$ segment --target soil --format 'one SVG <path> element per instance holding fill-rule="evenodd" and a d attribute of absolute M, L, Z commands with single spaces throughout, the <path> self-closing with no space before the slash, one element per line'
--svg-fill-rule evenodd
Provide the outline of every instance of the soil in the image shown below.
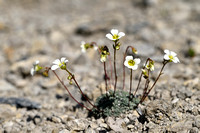
<path fill-rule="evenodd" d="M 0 81 L 0 132 L 5 133 L 27 132 L 34 133 L 57 133 L 80 132 L 93 133 L 97 132 L 104 133 L 108 132 L 112 133 L 117 132 L 151 132 L 158 133 L 162 132 L 179 133 L 198 133 L 200 129 L 200 43 L 199 34 L 200 36 L 200 0 L 127 0 L 123 1 L 117 0 L 66 0 L 0 0 Z M 133 46 L 139 51 L 136 57 L 142 59 L 138 70 L 133 72 L 133 92 L 137 86 L 140 70 L 148 57 L 155 61 L 155 71 L 151 73 L 150 86 L 155 80 L 162 66 L 164 50 L 168 49 L 177 53 L 180 63 L 169 63 L 165 68 L 163 74 L 154 88 L 149 95 L 137 110 L 132 110 L 115 117 L 110 116 L 105 118 L 100 118 L 88 117 L 88 110 L 84 109 L 73 100 L 52 72 L 49 72 L 49 77 L 45 77 L 40 74 L 33 76 L 30 75 L 30 70 L 34 61 L 39 60 L 41 65 L 50 67 L 55 59 L 66 57 L 69 61 L 66 66 L 75 76 L 82 90 L 93 103 L 98 96 L 105 92 L 103 64 L 100 61 L 98 53 L 93 50 L 88 50 L 87 53 L 82 53 L 80 47 L 81 41 L 90 42 L 95 42 L 99 45 L 107 45 L 113 59 L 113 46 L 112 42 L 104 36 L 114 28 L 118 29 L 127 35 L 120 39 L 121 44 L 120 48 L 117 52 L 117 66 L 118 78 L 117 89 L 122 90 L 123 60 L 123 54 L 127 46 Z M 81 103 L 90 108 L 92 108 L 90 104 L 81 96 L 76 86 L 68 84 L 67 74 L 61 70 L 56 70 L 59 76 L 64 82 L 74 97 Z M 129 91 L 129 72 L 127 68 L 126 73 L 125 91 Z M 137 93 L 138 96 L 142 95 L 143 89 L 141 85 Z M 108 63 L 108 71 L 113 70 Z"/>

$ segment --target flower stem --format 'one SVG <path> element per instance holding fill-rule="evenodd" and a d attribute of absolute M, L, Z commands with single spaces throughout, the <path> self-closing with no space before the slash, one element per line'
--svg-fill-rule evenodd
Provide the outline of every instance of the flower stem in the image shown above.
<path fill-rule="evenodd" d="M 107 80 L 108 78 L 106 68 L 106 64 L 107 63 L 103 62 L 104 66 L 104 70 L 105 78 L 105 84 L 106 94 L 107 96 L 108 89 Z"/>
<path fill-rule="evenodd" d="M 125 86 L 125 65 L 123 65 L 123 86 L 122 90 L 124 90 Z M 124 62 L 129 48 L 135 49 L 135 48 L 131 46 L 127 46 L 126 50 L 124 54 L 123 62 Z"/>
<path fill-rule="evenodd" d="M 160 77 L 163 73 L 162 72 L 165 66 L 168 62 L 169 61 L 165 61 L 164 60 L 163 65 L 158 76 L 152 86 L 147 93 L 145 93 L 142 97 L 140 101 L 141 104 L 149 94 L 150 92 L 154 87 Z"/>
<path fill-rule="evenodd" d="M 114 46 L 114 68 L 115 80 L 114 87 L 114 91 L 113 95 L 115 95 L 117 83 L 117 78 L 116 65 L 116 48 Z M 115 46 L 117 42 L 115 40 Z"/>
<path fill-rule="evenodd" d="M 52 70 L 55 75 L 60 82 L 63 86 L 68 92 L 71 98 L 81 106 L 89 111 L 91 111 L 91 109 L 90 109 L 79 102 L 74 98 L 68 89 L 63 82 L 62 80 L 61 82 L 61 80 L 57 74 L 54 70 Z"/>
<path fill-rule="evenodd" d="M 132 84 L 132 69 L 130 69 L 130 85 L 129 98 L 129 102 L 131 100 L 131 96 Z"/>
<path fill-rule="evenodd" d="M 66 71 L 70 74 L 68 75 L 72 76 L 72 78 L 75 83 L 80 91 L 82 96 L 87 100 L 89 104 L 95 108 L 100 111 L 94 104 L 93 105 L 84 93 L 83 93 L 78 83 L 75 78 L 75 77 L 70 71 L 66 69 Z"/>
<path fill-rule="evenodd" d="M 141 72 L 139 79 L 139 81 L 136 89 L 134 93 L 134 97 L 135 96 L 137 91 L 138 91 L 141 81 L 143 73 Z M 151 59 L 149 57 L 146 61 L 146 62 L 143 68 L 143 70 L 149 60 Z"/>

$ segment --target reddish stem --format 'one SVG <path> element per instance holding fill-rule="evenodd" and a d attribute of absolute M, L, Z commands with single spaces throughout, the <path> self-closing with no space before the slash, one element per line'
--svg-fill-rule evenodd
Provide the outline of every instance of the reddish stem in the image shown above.
<path fill-rule="evenodd" d="M 66 69 L 66 70 L 70 75 L 71 77 L 72 75 L 72 78 L 80 91 L 82 96 L 87 100 L 89 104 L 95 108 L 100 111 L 95 105 L 90 102 L 90 101 L 85 95 L 82 91 L 78 83 L 75 78 L 75 77 L 70 71 Z"/>
<path fill-rule="evenodd" d="M 88 108 L 76 100 L 72 95 L 68 89 L 63 82 L 62 80 L 61 82 L 61 80 L 54 70 L 52 70 L 53 72 L 56 76 L 60 82 L 67 91 L 72 99 L 84 108 L 85 108 L 89 111 L 90 111 L 92 110 Z"/>
<path fill-rule="evenodd" d="M 106 93 L 106 95 L 108 90 L 107 85 L 108 87 L 107 82 L 107 77 L 108 79 L 106 69 L 106 64 L 107 63 L 103 62 L 104 66 L 104 70 L 105 78 L 105 83 Z"/>
<path fill-rule="evenodd" d="M 143 96 L 140 102 L 141 104 L 149 94 L 150 92 L 154 87 L 158 80 L 162 74 L 162 72 L 165 66 L 168 62 L 169 61 L 165 61 L 164 60 L 163 65 L 161 69 L 159 74 L 154 83 L 147 93 L 144 95 Z"/>
<path fill-rule="evenodd" d="M 125 86 L 125 65 L 123 64 L 123 86 L 122 90 L 124 90 Z M 131 46 L 127 46 L 126 50 L 124 54 L 123 62 L 124 64 L 125 60 L 126 56 L 129 48 L 135 48 Z"/>

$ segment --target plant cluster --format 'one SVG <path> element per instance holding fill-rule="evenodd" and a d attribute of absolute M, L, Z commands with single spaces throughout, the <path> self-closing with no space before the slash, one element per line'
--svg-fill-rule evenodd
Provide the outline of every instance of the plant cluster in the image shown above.
<path fill-rule="evenodd" d="M 50 69 L 55 75 L 60 82 L 67 91 L 74 101 L 76 101 L 79 105 L 88 110 L 90 115 L 97 117 L 117 116 L 120 114 L 129 110 L 132 110 L 138 107 L 138 105 L 142 103 L 149 94 L 154 87 L 160 77 L 163 73 L 163 70 L 166 65 L 171 62 L 178 63 L 180 62 L 174 51 L 164 50 L 165 55 L 164 55 L 162 64 L 163 64 L 157 77 L 150 87 L 150 75 L 153 70 L 154 72 L 154 62 L 152 59 L 148 58 L 142 68 L 137 87 L 133 93 L 132 90 L 132 85 L 133 71 L 137 70 L 141 61 L 139 58 L 135 58 L 131 55 L 127 55 L 128 50 L 131 49 L 133 54 L 137 54 L 137 50 L 132 46 L 128 46 L 124 54 L 123 63 L 124 61 L 123 70 L 123 86 L 121 90 L 117 90 L 117 84 L 118 78 L 116 66 L 116 55 L 122 44 L 121 45 L 120 39 L 125 36 L 126 33 L 120 32 L 116 29 L 111 29 L 110 33 L 106 34 L 106 37 L 113 42 L 113 66 L 110 59 L 111 55 L 108 47 L 104 45 L 98 46 L 95 42 L 87 43 L 83 41 L 81 43 L 81 48 L 83 53 L 87 52 L 88 49 L 93 49 L 98 51 L 100 57 L 100 61 L 102 62 L 104 70 L 105 79 L 105 83 L 106 93 L 102 95 L 96 100 L 95 104 L 92 103 L 83 92 L 75 77 L 75 75 L 69 70 L 67 66 L 68 61 L 64 56 L 60 59 L 56 59 L 51 67 L 43 67 L 39 65 L 39 61 L 36 61 L 33 65 L 33 67 L 30 72 L 32 76 L 38 72 L 43 70 L 43 75 L 48 76 Z M 81 94 L 92 107 L 90 108 L 79 102 L 70 92 L 68 88 L 60 78 L 56 72 L 57 69 L 60 69 L 66 72 L 68 75 L 67 79 L 69 80 L 69 84 L 75 84 L 79 90 Z M 125 85 L 125 66 L 130 70 L 130 87 L 129 92 L 124 91 Z M 136 97 L 136 94 L 139 88 L 142 78 L 146 81 L 143 89 L 143 93 L 141 97 Z M 108 75 L 107 68 L 107 62 L 109 62 L 110 66 L 114 72 L 114 90 L 111 90 L 112 70 Z"/>

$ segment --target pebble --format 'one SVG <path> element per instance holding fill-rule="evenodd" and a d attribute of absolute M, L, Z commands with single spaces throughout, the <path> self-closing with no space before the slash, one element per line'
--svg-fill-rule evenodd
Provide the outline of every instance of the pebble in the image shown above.
<path fill-rule="evenodd" d="M 4 80 L 0 80 L 0 84 L 1 88 L 0 86 L 0 91 L 8 91 L 15 90 L 15 87 L 11 84 Z"/>
<path fill-rule="evenodd" d="M 40 109 L 42 106 L 38 103 L 32 101 L 24 98 L 18 98 L 12 97 L 8 98 L 0 97 L 0 103 L 3 104 L 15 105 L 17 108 L 21 108 L 34 109 Z"/>
<path fill-rule="evenodd" d="M 126 129 L 124 129 L 125 123 L 123 119 L 118 119 L 114 120 L 112 117 L 108 117 L 106 121 L 107 124 L 113 131 L 118 132 L 126 132 Z"/>

